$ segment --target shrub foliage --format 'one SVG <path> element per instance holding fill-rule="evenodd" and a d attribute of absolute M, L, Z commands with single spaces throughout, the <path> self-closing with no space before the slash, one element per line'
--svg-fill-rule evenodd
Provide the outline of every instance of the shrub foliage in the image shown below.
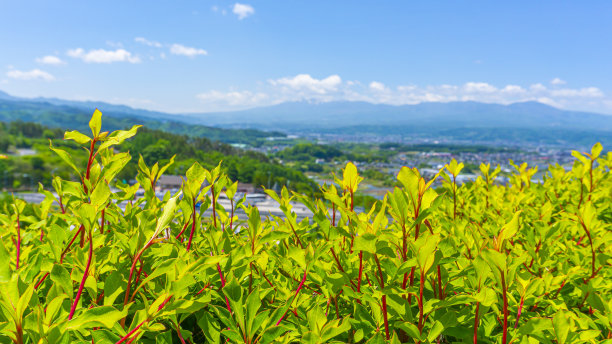
<path fill-rule="evenodd" d="M 495 182 L 500 169 L 481 164 L 481 176 L 473 183 L 458 186 L 455 180 L 464 165 L 453 160 L 428 181 L 414 168 L 403 167 L 396 177 L 400 185 L 369 211 L 355 211 L 353 198 L 362 180 L 355 166 L 349 162 L 333 185 L 322 187 L 322 199 L 314 199 L 296 193 L 267 191 L 280 205 L 284 217 L 267 216 L 237 199 L 228 210 L 217 203 L 221 194 L 233 201 L 237 186 L 218 167 L 207 171 L 196 162 L 186 173 L 181 191 L 158 200 L 154 185 L 169 165 L 148 165 L 140 157 L 138 184 L 129 187 L 114 183 L 114 178 L 131 158 L 128 152 L 116 153 L 113 148 L 137 133 L 138 126 L 126 131 L 101 132 L 101 115 L 97 110 L 90 121 L 91 137 L 72 130 L 64 135 L 87 149 L 89 158 L 84 169 L 76 164 L 66 151 L 51 146 L 82 182 L 55 179 L 42 204 L 29 204 L 17 199 L 5 202 L 0 217 L 0 343 L 288 343 L 292 342 L 315 343 L 340 342 L 355 343 L 538 343 L 600 343 L 612 339 L 612 231 L 612 179 L 610 173 L 612 154 L 602 155 L 602 145 L 596 144 L 589 153 L 573 152 L 576 159 L 571 170 L 551 165 L 542 180 L 533 181 L 536 168 L 518 164 L 507 186 Z M 307 206 L 314 215 L 299 221 L 293 209 L 297 202 Z M 249 218 L 241 222 L 235 212 L 241 207 Z M 144 198 L 134 197 L 139 187 L 145 190 Z M 431 188 L 436 179 L 443 187 Z"/>

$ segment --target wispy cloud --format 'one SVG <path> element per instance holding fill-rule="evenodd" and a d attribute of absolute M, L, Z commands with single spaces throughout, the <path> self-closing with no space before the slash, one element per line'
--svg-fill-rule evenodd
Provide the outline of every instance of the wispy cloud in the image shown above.
<path fill-rule="evenodd" d="M 38 80 L 51 81 L 55 80 L 55 77 L 49 73 L 38 69 L 34 69 L 29 71 L 11 70 L 6 73 L 7 77 L 18 80 Z"/>
<path fill-rule="evenodd" d="M 194 57 L 198 55 L 207 55 L 208 53 L 206 50 L 197 48 L 189 47 L 179 44 L 173 44 L 170 48 L 170 53 L 175 55 L 179 55 L 191 57 Z"/>
<path fill-rule="evenodd" d="M 493 93 L 497 91 L 497 88 L 487 83 L 481 82 L 467 82 L 463 87 L 466 93 Z"/>
<path fill-rule="evenodd" d="M 270 97 L 266 94 L 247 91 L 238 91 L 222 92 L 214 90 L 209 92 L 199 93 L 196 97 L 204 103 L 221 104 L 221 105 L 226 104 L 232 106 L 255 106 L 260 105 L 266 101 Z"/>
<path fill-rule="evenodd" d="M 455 84 L 430 85 L 422 86 L 412 84 L 393 86 L 386 85 L 378 80 L 365 83 L 357 81 L 343 81 L 341 77 L 335 74 L 319 79 L 308 74 L 298 74 L 298 75 L 268 80 L 268 84 L 261 84 L 256 92 L 245 90 L 233 90 L 226 92 L 216 90 L 200 93 L 197 97 L 202 103 L 215 105 L 220 109 L 224 106 L 235 109 L 276 104 L 284 102 L 305 100 L 322 102 L 335 101 L 364 101 L 373 103 L 395 105 L 415 104 L 425 102 L 475 101 L 480 102 L 506 104 L 528 101 L 535 101 L 567 109 L 593 108 L 608 109 L 607 112 L 612 112 L 612 97 L 597 87 L 569 88 L 549 88 L 540 83 L 528 85 L 518 85 L 514 84 L 498 85 L 477 81 Z"/>
<path fill-rule="evenodd" d="M 303 92 L 305 91 L 317 94 L 325 94 L 331 92 L 336 91 L 342 83 L 342 79 L 337 75 L 332 75 L 322 79 L 318 79 L 314 78 L 308 74 L 300 74 L 293 77 L 288 77 L 270 80 L 269 83 L 274 86 L 280 86 L 291 90 Z"/>
<path fill-rule="evenodd" d="M 111 50 L 99 49 L 86 51 L 81 48 L 75 48 L 67 51 L 67 55 L 71 57 L 80 59 L 87 63 L 107 63 L 119 62 L 140 63 L 141 59 L 137 56 L 132 55 L 132 53 L 123 49 Z"/>
<path fill-rule="evenodd" d="M 552 79 L 550 83 L 553 85 L 562 85 L 566 84 L 566 81 L 563 80 L 559 78 L 555 78 L 553 79 Z"/>
<path fill-rule="evenodd" d="M 66 63 L 59 58 L 59 57 L 51 55 L 48 55 L 40 58 L 36 58 L 36 62 L 41 64 L 52 65 L 61 65 Z"/>
<path fill-rule="evenodd" d="M 255 12 L 254 8 L 250 5 L 246 4 L 235 3 L 232 9 L 233 13 L 237 15 L 239 20 L 245 19 L 246 18 L 254 14 Z"/>
<path fill-rule="evenodd" d="M 141 37 L 137 37 L 133 40 L 138 43 L 143 44 L 150 47 L 160 48 L 163 46 L 160 42 L 148 40 L 145 38 Z"/>
<path fill-rule="evenodd" d="M 387 87 L 382 83 L 377 81 L 372 81 L 369 85 L 370 90 L 377 92 L 384 92 L 388 91 Z"/>

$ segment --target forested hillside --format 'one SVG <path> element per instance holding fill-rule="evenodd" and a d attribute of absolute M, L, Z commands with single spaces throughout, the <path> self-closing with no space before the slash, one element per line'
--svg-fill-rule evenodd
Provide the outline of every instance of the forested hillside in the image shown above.
<path fill-rule="evenodd" d="M 277 187 L 287 186 L 291 189 L 310 194 L 316 191 L 316 185 L 299 171 L 280 165 L 261 153 L 235 148 L 227 144 L 201 137 L 174 134 L 155 129 L 141 128 L 139 134 L 118 148 L 122 151 L 129 151 L 136 156 L 142 155 L 145 162 L 149 164 L 156 162 L 165 164 L 175 155 L 175 162 L 166 173 L 173 174 L 183 174 L 194 161 L 198 161 L 204 166 L 211 169 L 223 160 L 223 169 L 231 178 L 246 183 L 252 183 L 256 186 Z M 71 168 L 60 163 L 60 158 L 49 149 L 49 139 L 55 146 L 64 148 L 73 155 L 77 165 L 82 166 L 87 163 L 87 155 L 72 142 L 63 140 L 63 131 L 56 128 L 49 128 L 36 123 L 17 121 L 6 123 L 0 122 L 0 153 L 7 154 L 9 159 L 0 160 L 0 185 L 6 189 L 33 188 L 40 182 L 50 186 L 52 174 L 68 179 L 73 179 Z M 134 178 L 137 172 L 137 159 L 131 159 L 118 176 L 119 181 L 128 181 Z"/>
<path fill-rule="evenodd" d="M 252 129 L 225 129 L 199 124 L 180 122 L 178 115 L 176 120 L 172 120 L 172 114 L 156 119 L 149 117 L 138 117 L 139 112 L 122 112 L 119 108 L 105 117 L 105 124 L 109 130 L 124 129 L 136 124 L 141 124 L 150 129 L 156 129 L 178 134 L 182 134 L 197 137 L 204 137 L 214 141 L 219 141 L 229 143 L 239 143 L 256 145 L 262 140 L 268 137 L 285 137 L 282 132 L 269 132 Z M 4 99 L 0 96 L 0 121 L 5 122 L 16 121 L 35 122 L 49 127 L 76 130 L 87 130 L 86 124 L 90 115 L 90 110 L 60 103 L 54 104 L 48 102 L 27 100 L 16 98 Z"/>

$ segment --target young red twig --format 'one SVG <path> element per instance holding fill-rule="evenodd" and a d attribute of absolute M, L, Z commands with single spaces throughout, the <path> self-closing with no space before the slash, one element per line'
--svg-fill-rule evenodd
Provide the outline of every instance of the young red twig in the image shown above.
<path fill-rule="evenodd" d="M 193 237 L 196 227 L 196 199 L 197 198 L 193 197 L 193 202 L 192 221 L 192 227 L 188 243 L 186 250 L 188 251 L 190 250 Z"/>
<path fill-rule="evenodd" d="M 382 299 L 382 307 L 385 330 L 386 338 L 388 341 L 390 338 L 389 328 L 388 321 L 387 307 L 386 296 L 383 291 Z M 380 278 L 381 286 L 381 290 L 383 290 L 384 290 L 385 285 L 384 284 L 384 279 L 382 271 L 379 260 L 376 253 L 375 255 L 374 253 L 374 258 L 377 265 Z"/>
<path fill-rule="evenodd" d="M 148 318 L 144 320 L 140 323 L 132 330 L 125 336 L 120 339 L 120 340 L 116 342 L 116 344 L 120 344 L 124 342 L 129 339 L 131 340 L 126 343 L 129 343 L 133 341 L 136 337 L 134 337 L 130 339 L 130 337 L 138 331 L 142 325 L 143 325 L 152 319 L 153 318 L 149 317 Z M 171 295 L 158 307 L 157 312 L 158 312 L 169 302 L 172 297 L 172 295 Z"/>
<path fill-rule="evenodd" d="M 89 274 L 89 270 L 93 254 L 93 247 L 92 236 L 90 232 L 89 236 L 89 252 L 85 270 L 74 301 L 71 307 L 70 313 L 68 319 L 71 320 L 75 312 L 76 308 L 84 287 L 84 285 Z"/>
<path fill-rule="evenodd" d="M 294 302 L 298 295 L 306 280 L 307 276 L 307 270 L 305 270 L 304 273 L 303 277 L 298 287 L 297 288 L 293 298 L 290 305 Z M 275 326 L 279 326 L 283 319 L 286 315 L 289 310 L 289 307 L 277 322 Z"/>

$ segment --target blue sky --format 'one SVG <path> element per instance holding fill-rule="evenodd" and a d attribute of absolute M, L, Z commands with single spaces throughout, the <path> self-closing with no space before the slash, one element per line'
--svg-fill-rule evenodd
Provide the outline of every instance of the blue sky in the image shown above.
<path fill-rule="evenodd" d="M 98 100 L 169 112 L 200 112 L 239 109 L 300 100 L 328 101 L 349 100 L 391 104 L 411 104 L 426 101 L 472 100 L 501 103 L 536 100 L 562 108 L 612 113 L 612 1 L 602 1 L 242 1 L 12 1 L 0 0 L 0 89 L 14 95 L 28 97 L 44 96 L 78 100 Z"/>

